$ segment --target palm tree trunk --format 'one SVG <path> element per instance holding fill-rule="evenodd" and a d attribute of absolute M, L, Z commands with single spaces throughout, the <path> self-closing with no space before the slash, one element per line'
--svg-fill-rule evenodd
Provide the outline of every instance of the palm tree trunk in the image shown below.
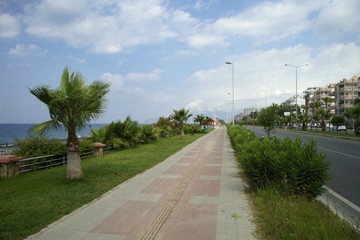
<path fill-rule="evenodd" d="M 67 148 L 67 170 L 66 175 L 67 179 L 73 180 L 76 179 L 80 178 L 84 175 L 83 174 L 81 166 L 81 161 L 79 147 L 79 141 L 76 135 L 76 130 L 75 126 L 73 127 L 69 127 L 68 131 Z"/>
<path fill-rule="evenodd" d="M 181 123 L 181 140 L 185 139 L 184 138 L 184 132 L 183 123 Z"/>

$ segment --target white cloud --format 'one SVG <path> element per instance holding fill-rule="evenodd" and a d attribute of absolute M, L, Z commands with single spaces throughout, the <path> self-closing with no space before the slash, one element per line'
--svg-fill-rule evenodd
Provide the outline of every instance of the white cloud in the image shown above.
<path fill-rule="evenodd" d="M 213 20 L 209 19 L 201 20 L 192 16 L 189 12 L 177 9 L 173 9 L 163 0 L 156 0 L 120 1 L 112 0 L 96 2 L 88 0 L 74 2 L 69 0 L 63 1 L 44 0 L 40 2 L 26 5 L 23 20 L 26 25 L 25 31 L 31 35 L 46 38 L 58 38 L 76 47 L 84 47 L 98 53 L 113 53 L 120 52 L 124 49 L 163 41 L 171 39 L 187 43 L 191 48 L 218 47 L 228 46 L 228 41 L 234 38 L 250 37 L 261 43 L 280 39 L 290 36 L 295 36 L 308 29 L 312 25 L 311 12 L 319 11 L 328 0 L 310 1 L 294 1 L 284 0 L 277 2 L 261 2 L 234 15 Z M 204 1 L 198 0 L 195 5 L 197 9 L 217 3 L 215 1 Z"/>
<path fill-rule="evenodd" d="M 196 100 L 191 102 L 185 106 L 185 109 L 189 109 L 191 111 L 199 111 L 204 110 L 201 107 L 202 99 L 198 99 Z"/>
<path fill-rule="evenodd" d="M 292 1 L 284 0 L 276 2 L 265 1 L 251 7 L 233 16 L 221 18 L 212 23 L 205 23 L 200 29 L 189 36 L 187 42 L 191 47 L 198 48 L 215 45 L 218 46 L 226 46 L 228 41 L 232 38 L 252 37 L 259 43 L 279 40 L 291 36 L 295 36 L 310 28 L 312 23 L 310 16 L 312 12 L 317 11 L 326 4 L 326 0 L 315 2 L 311 1 Z"/>
<path fill-rule="evenodd" d="M 24 21 L 27 25 L 26 32 L 34 36 L 52 38 L 59 38 L 72 45 L 78 47 L 90 47 L 94 52 L 101 53 L 113 53 L 122 51 L 123 49 L 143 44 L 162 41 L 169 38 L 173 38 L 176 34 L 165 23 L 169 15 L 162 4 L 162 0 L 121 1 L 103 1 L 99 2 L 89 1 L 55 1 L 47 0 L 40 3 L 28 5 L 25 9 L 25 14 Z"/>
<path fill-rule="evenodd" d="M 120 91 L 128 93 L 143 93 L 142 89 L 138 87 L 138 85 L 142 85 L 154 81 L 158 80 L 162 71 L 158 69 L 154 69 L 154 70 L 148 73 L 138 72 L 129 73 L 125 75 L 116 74 L 108 73 L 110 72 L 103 73 L 100 77 L 101 80 L 105 80 L 111 84 L 111 90 L 118 91 Z"/>
<path fill-rule="evenodd" d="M 124 78 L 126 81 L 130 82 L 145 83 L 154 81 L 159 79 L 160 75 L 162 71 L 158 69 L 154 69 L 152 72 L 148 73 L 139 72 L 131 73 L 127 74 Z"/>
<path fill-rule="evenodd" d="M 295 94 L 295 69 L 283 66 L 285 63 L 296 65 L 308 63 L 309 67 L 303 67 L 298 69 L 298 95 L 308 87 L 324 87 L 331 83 L 335 83 L 344 78 L 348 78 L 355 74 L 359 74 L 360 56 L 360 46 L 354 43 L 345 44 L 335 43 L 334 44 L 324 45 L 319 49 L 315 49 L 309 46 L 301 45 L 280 49 L 272 49 L 265 51 L 257 51 L 237 56 L 232 56 L 231 60 L 234 64 L 235 94 L 235 106 L 236 112 L 242 111 L 244 107 L 260 107 L 264 106 L 265 95 L 267 99 L 267 104 L 274 102 L 279 104 Z M 221 111 L 225 111 L 228 107 L 229 97 L 227 93 L 232 92 L 231 75 L 231 69 L 224 64 L 216 68 L 198 71 L 192 74 L 190 78 L 185 81 L 189 90 L 184 93 L 184 100 L 193 103 L 197 103 L 196 107 L 200 109 L 209 109 Z M 203 102 L 195 102 L 200 98 Z"/>
<path fill-rule="evenodd" d="M 14 37 L 18 35 L 20 31 L 20 25 L 17 19 L 14 17 L 6 13 L 0 13 L 0 38 L 10 38 Z"/>
<path fill-rule="evenodd" d="M 100 76 L 100 80 L 106 81 L 110 83 L 111 85 L 111 90 L 116 90 L 114 91 L 122 90 L 122 87 L 124 83 L 123 77 L 121 75 L 117 74 L 113 74 L 106 72 L 108 73 L 104 73 Z"/>
<path fill-rule="evenodd" d="M 208 9 L 207 8 L 214 4 L 218 2 L 217 0 L 206 0 L 208 1 L 204 0 L 206 1 L 202 0 L 197 0 L 194 6 L 194 9 L 199 10 L 204 8 Z"/>
<path fill-rule="evenodd" d="M 317 34 L 322 37 L 337 36 L 348 33 L 356 34 L 360 36 L 360 17 L 359 13 L 360 5 L 360 1 L 356 0 L 333 0 L 320 12 L 318 17 L 316 20 L 314 29 Z"/>
<path fill-rule="evenodd" d="M 37 45 L 29 44 L 30 45 L 22 44 L 17 44 L 16 47 L 9 50 L 8 55 L 12 56 L 23 57 L 35 56 L 36 57 L 42 57 L 46 55 L 47 54 L 47 50 L 43 50 L 39 47 Z"/>

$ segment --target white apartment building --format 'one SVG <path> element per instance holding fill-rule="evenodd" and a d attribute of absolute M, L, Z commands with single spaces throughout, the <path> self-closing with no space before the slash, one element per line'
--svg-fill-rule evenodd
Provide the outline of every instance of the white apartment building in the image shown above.
<path fill-rule="evenodd" d="M 326 87 L 311 87 L 307 88 L 304 92 L 305 105 L 309 106 L 313 102 L 320 101 L 323 105 L 320 107 L 326 108 L 323 98 L 329 98 L 330 100 L 327 105 L 327 107 L 332 115 L 343 115 L 346 108 L 351 108 L 354 104 L 354 100 L 360 96 L 360 75 L 355 75 L 350 79 L 342 79 L 339 83 L 330 84 Z M 309 114 L 312 115 L 312 110 L 313 109 L 309 108 Z"/>

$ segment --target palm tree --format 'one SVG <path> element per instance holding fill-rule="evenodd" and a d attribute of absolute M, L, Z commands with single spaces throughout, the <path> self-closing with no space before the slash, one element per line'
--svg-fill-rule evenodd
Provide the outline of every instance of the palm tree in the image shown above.
<path fill-rule="evenodd" d="M 180 123 L 181 133 L 181 138 L 183 141 L 184 137 L 184 128 L 183 124 L 188 120 L 188 118 L 192 116 L 192 114 L 189 114 L 189 110 L 185 110 L 185 108 L 183 108 L 179 110 L 174 110 L 173 119 L 179 122 Z"/>
<path fill-rule="evenodd" d="M 315 102 L 311 102 L 310 105 L 310 107 L 312 111 L 312 116 L 316 115 L 315 114 L 315 110 L 314 110 L 316 106 L 316 103 Z"/>
<path fill-rule="evenodd" d="M 354 119 L 356 122 L 355 128 L 354 130 L 357 136 L 360 135 L 360 103 L 359 105 L 358 101 L 356 105 L 350 108 L 345 110 L 347 116 Z"/>
<path fill-rule="evenodd" d="M 212 118 L 207 116 L 206 115 L 204 122 L 207 124 L 205 125 L 209 125 L 209 123 L 212 123 Z"/>
<path fill-rule="evenodd" d="M 326 120 L 330 119 L 330 116 L 331 118 L 330 110 L 319 109 L 317 112 L 318 116 L 319 115 L 321 122 L 321 128 L 324 133 L 326 129 L 325 119 Z"/>
<path fill-rule="evenodd" d="M 60 85 L 57 89 L 50 89 L 48 85 L 43 85 L 28 90 L 48 107 L 51 120 L 33 126 L 30 131 L 36 134 L 41 135 L 51 129 L 64 129 L 68 132 L 67 145 L 67 168 L 66 177 L 71 180 L 83 177 L 82 172 L 79 147 L 79 142 L 76 131 L 85 128 L 90 121 L 100 118 L 105 109 L 105 105 L 106 99 L 103 97 L 110 91 L 110 85 L 101 81 L 95 81 L 88 86 L 84 77 L 80 72 L 74 72 L 70 75 L 68 67 L 64 67 Z"/>
<path fill-rule="evenodd" d="M 138 122 L 132 120 L 129 115 L 124 122 L 119 121 L 110 123 L 110 128 L 119 147 L 127 148 L 128 147 L 135 143 L 138 138 L 140 134 L 141 130 L 138 125 Z"/>
<path fill-rule="evenodd" d="M 195 119 L 194 118 L 194 122 L 199 122 L 200 126 L 200 129 L 205 119 L 205 117 L 202 113 L 201 115 L 197 115 Z"/>
<path fill-rule="evenodd" d="M 320 108 L 322 104 L 321 101 L 317 101 L 316 100 L 315 105 L 316 110 L 320 110 L 318 109 Z"/>
<path fill-rule="evenodd" d="M 302 125 L 302 130 L 306 131 L 305 130 L 307 129 L 307 123 L 310 122 L 311 119 L 310 118 L 307 114 L 301 114 L 298 116 L 298 120 Z"/>
<path fill-rule="evenodd" d="M 301 107 L 304 111 L 305 109 L 305 114 L 308 115 L 309 106 L 307 105 L 302 105 Z M 304 115 L 304 112 L 303 113 Z"/>
<path fill-rule="evenodd" d="M 322 99 L 325 103 L 325 110 L 329 109 L 328 108 L 328 104 L 331 100 L 331 98 L 327 97 L 326 97 Z"/>

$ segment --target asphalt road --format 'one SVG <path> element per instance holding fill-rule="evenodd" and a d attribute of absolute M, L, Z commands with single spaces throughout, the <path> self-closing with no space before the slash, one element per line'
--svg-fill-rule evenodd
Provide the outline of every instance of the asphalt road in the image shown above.
<path fill-rule="evenodd" d="M 328 137 L 305 133 L 300 133 L 282 130 L 276 130 L 272 136 L 276 136 L 282 139 L 288 136 L 293 139 L 298 136 L 302 136 L 303 141 L 306 142 L 310 139 L 315 138 L 317 139 L 317 144 L 319 152 L 322 152 L 326 154 L 326 161 L 332 162 L 330 169 L 331 180 L 325 185 L 329 188 L 341 196 L 345 198 L 357 206 L 360 207 L 360 141 L 343 139 L 334 137 Z M 255 134 L 259 137 L 266 136 L 263 128 L 257 127 L 247 127 L 255 131 Z"/>

